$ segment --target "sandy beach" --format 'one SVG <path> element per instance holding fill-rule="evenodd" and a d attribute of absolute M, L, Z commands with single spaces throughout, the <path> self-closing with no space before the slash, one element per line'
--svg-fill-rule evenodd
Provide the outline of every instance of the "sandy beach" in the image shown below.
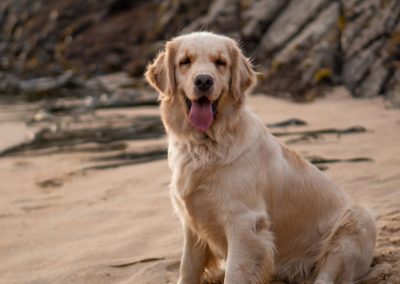
<path fill-rule="evenodd" d="M 105 148 L 99 149 L 94 143 L 84 143 L 66 151 L 55 147 L 0 157 L 0 283 L 177 283 L 182 240 L 180 223 L 174 214 L 169 197 L 168 186 L 170 175 L 166 159 L 157 157 L 154 161 L 109 165 L 112 161 L 101 158 L 155 149 L 166 149 L 166 138 L 162 137 L 157 139 L 138 140 L 125 142 L 126 147 Z M 291 118 L 304 120 L 308 125 L 271 128 L 274 133 L 336 128 L 344 130 L 353 127 L 364 127 L 366 132 L 354 133 L 283 136 L 279 137 L 309 160 L 314 160 L 335 182 L 357 202 L 366 204 L 375 212 L 379 231 L 374 261 L 370 273 L 359 283 L 400 283 L 400 113 L 398 109 L 386 108 L 382 98 L 356 100 L 340 88 L 311 103 L 300 104 L 261 95 L 255 95 L 248 98 L 248 102 L 267 124 Z M 24 124 L 36 111 L 24 104 L 0 105 L 0 149 L 5 149 L 27 139 L 38 127 Z M 98 125 L 105 119 L 118 118 L 115 123 L 132 120 L 139 116 L 158 115 L 158 110 L 154 106 L 133 109 L 99 110 L 85 120 L 85 124 Z"/>

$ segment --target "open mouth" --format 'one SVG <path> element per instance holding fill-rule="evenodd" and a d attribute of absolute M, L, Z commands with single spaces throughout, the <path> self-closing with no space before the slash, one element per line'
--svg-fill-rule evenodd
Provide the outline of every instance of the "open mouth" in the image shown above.
<path fill-rule="evenodd" d="M 218 100 L 214 101 L 210 101 L 207 97 L 203 96 L 197 100 L 190 101 L 185 95 L 186 104 L 188 108 L 189 112 L 189 119 L 191 124 L 197 131 L 204 132 L 208 130 L 211 126 L 216 115 L 217 111 Z"/>
<path fill-rule="evenodd" d="M 211 102 L 211 105 L 214 116 L 216 115 L 219 99 L 215 101 L 211 101 L 206 97 L 204 96 L 196 101 L 203 105 L 204 104 L 208 104 L 206 103 Z M 192 101 L 190 100 L 185 96 L 185 100 L 186 104 L 187 107 L 189 112 L 190 112 L 192 105 Z"/>

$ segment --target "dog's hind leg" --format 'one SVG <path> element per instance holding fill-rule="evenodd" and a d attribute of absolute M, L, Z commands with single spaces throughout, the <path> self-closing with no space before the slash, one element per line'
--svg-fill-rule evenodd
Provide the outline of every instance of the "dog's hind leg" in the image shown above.
<path fill-rule="evenodd" d="M 376 234 L 375 221 L 369 212 L 363 208 L 358 206 L 354 206 L 344 211 L 336 223 L 332 230 L 322 244 L 321 253 L 317 266 L 318 272 L 315 284 L 349 284 L 365 275 L 368 271 L 371 264 L 374 253 Z"/>

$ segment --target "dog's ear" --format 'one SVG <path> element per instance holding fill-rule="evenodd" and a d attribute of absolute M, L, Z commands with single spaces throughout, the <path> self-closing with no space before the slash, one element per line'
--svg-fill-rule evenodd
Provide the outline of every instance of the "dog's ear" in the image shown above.
<path fill-rule="evenodd" d="M 165 51 L 161 51 L 156 58 L 152 63 L 148 64 L 147 69 L 145 73 L 145 77 L 149 84 L 159 92 L 162 93 L 166 90 L 166 80 L 165 55 Z"/>
<path fill-rule="evenodd" d="M 154 61 L 148 65 L 146 71 L 145 76 L 150 85 L 156 89 L 160 94 L 161 97 L 165 95 L 165 96 L 169 97 L 174 94 L 176 90 L 175 73 L 174 61 L 175 53 L 176 48 L 173 42 L 167 42 L 165 51 L 160 52 Z"/>
<path fill-rule="evenodd" d="M 231 47 L 232 64 L 231 69 L 231 82 L 230 87 L 231 93 L 236 101 L 239 103 L 243 100 L 245 94 L 249 89 L 255 85 L 256 81 L 256 74 L 251 63 L 248 58 L 244 56 L 239 48 L 236 43 L 233 43 Z"/>

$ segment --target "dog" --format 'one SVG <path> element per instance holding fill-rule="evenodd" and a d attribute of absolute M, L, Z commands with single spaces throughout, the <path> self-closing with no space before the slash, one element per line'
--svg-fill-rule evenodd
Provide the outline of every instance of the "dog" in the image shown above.
<path fill-rule="evenodd" d="M 165 48 L 147 68 L 145 76 L 150 85 L 159 92 L 161 118 L 169 138 L 168 159 L 172 174 L 170 189 L 173 204 L 182 223 L 184 234 L 184 243 L 178 283 L 185 284 L 206 281 L 219 281 L 230 284 L 267 283 L 273 278 L 296 283 L 352 283 L 368 272 L 374 253 L 376 234 L 375 220 L 369 211 L 356 204 L 323 173 L 277 140 L 245 103 L 245 98 L 256 82 L 256 74 L 250 61 L 243 54 L 235 41 L 227 37 L 208 32 L 195 32 L 174 38 L 166 43 Z"/>

